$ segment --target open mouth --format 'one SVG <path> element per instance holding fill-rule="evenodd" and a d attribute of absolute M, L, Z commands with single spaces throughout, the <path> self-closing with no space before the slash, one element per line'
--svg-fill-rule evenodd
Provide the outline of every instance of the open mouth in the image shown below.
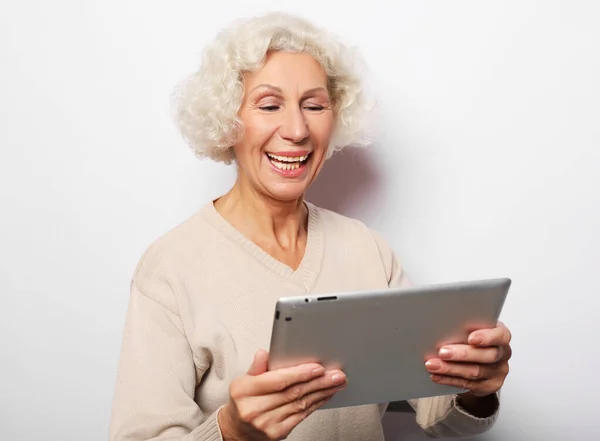
<path fill-rule="evenodd" d="M 267 156 L 272 165 L 278 169 L 283 171 L 290 170 L 294 170 L 298 169 L 303 166 L 307 163 L 312 153 L 300 156 L 282 156 L 270 153 L 266 153 Z"/>

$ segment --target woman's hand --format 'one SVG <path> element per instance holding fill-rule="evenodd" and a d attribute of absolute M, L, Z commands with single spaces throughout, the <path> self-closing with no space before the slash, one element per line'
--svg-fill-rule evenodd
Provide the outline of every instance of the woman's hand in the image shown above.
<path fill-rule="evenodd" d="M 507 327 L 499 321 L 497 327 L 490 329 L 480 329 L 470 333 L 467 345 L 448 345 L 441 348 L 439 352 L 439 358 L 432 358 L 426 361 L 425 365 L 427 370 L 431 373 L 432 380 L 437 383 L 467 389 L 470 396 L 483 397 L 496 393 L 502 386 L 509 371 L 509 362 L 512 352 L 510 345 L 511 334 Z"/>
<path fill-rule="evenodd" d="M 338 370 L 326 372 L 324 368 L 318 364 L 312 363 L 267 372 L 268 356 L 267 351 L 258 351 L 247 374 L 236 379 L 230 384 L 230 401 L 219 413 L 219 423 L 224 441 L 268 441 L 285 439 L 295 427 L 309 415 L 330 400 L 335 393 L 343 389 L 347 383 L 345 374 Z"/>

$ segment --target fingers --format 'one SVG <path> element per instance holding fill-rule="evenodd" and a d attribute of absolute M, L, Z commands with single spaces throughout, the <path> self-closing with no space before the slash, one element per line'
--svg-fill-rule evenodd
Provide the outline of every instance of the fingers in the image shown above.
<path fill-rule="evenodd" d="M 268 359 L 269 355 L 267 351 L 259 350 L 255 355 L 252 363 L 248 371 L 248 375 L 255 376 L 260 375 L 266 372 L 268 368 Z"/>
<path fill-rule="evenodd" d="M 473 332 L 469 335 L 468 344 L 459 344 L 443 346 L 439 351 L 438 358 L 429 359 L 425 364 L 427 369 L 431 374 L 432 381 L 442 384 L 468 390 L 473 394 L 479 396 L 485 396 L 496 392 L 501 388 L 508 373 L 508 362 L 512 354 L 512 350 L 510 344 L 512 336 L 507 327 L 499 321 L 497 327 L 490 329 L 480 329 Z"/>
<path fill-rule="evenodd" d="M 305 417 L 314 410 L 316 405 L 331 398 L 335 393 L 345 388 L 346 384 L 345 381 L 341 384 L 325 389 L 320 389 L 292 400 L 267 412 L 263 412 L 260 416 L 257 417 L 254 423 L 257 428 L 266 427 L 275 424 L 279 424 L 298 414 Z"/>
<path fill-rule="evenodd" d="M 504 377 L 495 377 L 491 379 L 483 380 L 473 380 L 465 378 L 442 375 L 432 374 L 431 379 L 436 383 L 456 387 L 467 390 L 477 396 L 485 396 L 497 392 L 502 386 L 504 381 Z"/>
<path fill-rule="evenodd" d="M 324 398 L 331 391 L 335 391 L 346 386 L 347 382 L 346 375 L 340 370 L 328 371 L 324 376 L 322 376 L 304 383 L 295 384 L 281 392 L 275 393 L 265 397 L 269 402 L 269 406 L 264 410 L 270 410 L 291 403 L 293 408 L 296 407 L 295 411 L 302 411 L 309 407 L 316 400 Z M 326 391 L 322 397 L 318 394 L 324 391 Z"/>
<path fill-rule="evenodd" d="M 237 399 L 239 412 L 246 419 L 251 420 L 264 413 L 287 406 L 287 410 L 283 411 L 276 422 L 280 422 L 292 411 L 297 412 L 302 411 L 311 406 L 315 400 L 324 398 L 328 393 L 335 392 L 346 385 L 347 381 L 344 373 L 336 370 L 327 372 L 326 374 L 307 382 L 293 384 L 286 389 L 261 396 L 248 396 L 242 397 Z M 319 395 L 322 391 L 326 391 L 323 395 Z"/>
<path fill-rule="evenodd" d="M 498 368 L 494 365 L 489 365 L 473 363 L 461 363 L 447 362 L 437 359 L 430 359 L 425 364 L 428 371 L 433 374 L 451 376 L 463 378 L 469 380 L 479 380 L 493 378 L 496 374 Z"/>
<path fill-rule="evenodd" d="M 264 396 L 256 396 L 242 397 L 236 401 L 237 411 L 240 419 L 245 425 L 266 435 L 270 439 L 282 439 L 301 421 L 332 398 L 333 395 L 346 387 L 347 383 L 346 377 L 339 371 L 331 371 L 319 378 L 300 385 L 296 384 L 283 391 Z"/>
<path fill-rule="evenodd" d="M 475 347 L 467 345 L 458 345 L 448 345 L 441 348 L 439 352 L 439 356 L 442 360 L 458 362 L 483 363 L 495 363 L 502 359 L 504 352 L 504 348 L 495 346 L 489 347 Z"/>
<path fill-rule="evenodd" d="M 502 361 L 495 363 L 488 364 L 482 363 L 471 363 L 447 361 L 436 358 L 426 361 L 426 368 L 431 374 L 432 381 L 441 384 L 457 387 L 468 390 L 474 394 L 480 396 L 484 396 L 498 391 L 502 386 L 509 371 L 509 365 L 507 361 Z"/>
<path fill-rule="evenodd" d="M 259 428 L 269 439 L 274 440 L 285 439 L 294 428 L 311 414 L 329 401 L 333 395 L 329 395 L 328 397 L 313 404 L 310 407 L 303 411 L 292 414 L 284 420 L 275 424 L 270 424 L 268 420 L 258 422 Z"/>
<path fill-rule="evenodd" d="M 238 428 L 231 433 L 259 433 L 262 440 L 265 436 L 269 439 L 284 439 L 294 427 L 311 413 L 329 400 L 337 392 L 343 389 L 347 383 L 346 375 L 338 370 L 326 372 L 324 367 L 316 363 L 310 363 L 271 371 L 267 371 L 269 354 L 265 351 L 258 351 L 246 375 L 240 376 L 232 381 L 229 388 L 231 408 L 235 414 L 233 426 Z"/>
<path fill-rule="evenodd" d="M 482 329 L 472 332 L 469 336 L 468 343 L 472 345 L 481 346 L 507 346 L 510 344 L 512 337 L 511 333 L 507 327 L 502 322 L 498 322 L 498 326 L 491 329 Z"/>
<path fill-rule="evenodd" d="M 280 392 L 295 384 L 306 382 L 323 375 L 325 371 L 323 367 L 315 363 L 302 365 L 270 371 L 264 373 L 256 376 L 252 376 L 242 377 L 236 387 L 236 391 L 240 397 L 268 395 L 276 392 Z M 257 362 L 253 362 L 252 369 Z"/>

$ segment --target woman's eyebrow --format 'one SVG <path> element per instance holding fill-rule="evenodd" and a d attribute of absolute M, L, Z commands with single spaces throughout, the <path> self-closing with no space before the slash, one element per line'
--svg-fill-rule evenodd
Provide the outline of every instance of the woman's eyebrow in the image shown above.
<path fill-rule="evenodd" d="M 266 84 L 260 84 L 253 88 L 250 93 L 251 93 L 260 88 L 266 88 L 271 90 L 281 95 L 283 95 L 283 90 L 280 88 L 272 85 Z"/>
<path fill-rule="evenodd" d="M 303 97 L 304 96 L 316 93 L 317 92 L 325 92 L 329 97 L 329 93 L 327 89 L 323 87 L 317 87 L 308 90 L 303 93 Z"/>
<path fill-rule="evenodd" d="M 283 90 L 279 87 L 268 84 L 259 84 L 253 88 L 250 92 L 251 93 L 258 89 L 263 88 L 269 89 L 276 93 L 280 95 L 284 95 Z M 325 92 L 329 96 L 328 90 L 323 87 L 316 87 L 305 91 L 302 95 L 304 97 L 308 95 L 313 94 L 317 92 Z"/>

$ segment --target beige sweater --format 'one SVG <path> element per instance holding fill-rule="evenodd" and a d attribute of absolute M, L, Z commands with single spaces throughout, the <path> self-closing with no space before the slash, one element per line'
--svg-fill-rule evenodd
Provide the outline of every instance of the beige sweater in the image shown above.
<path fill-rule="evenodd" d="M 381 237 L 361 223 L 307 203 L 309 211 L 308 237 L 304 259 L 296 271 L 275 259 L 239 233 L 208 203 L 189 219 L 163 236 L 150 247 L 140 261 L 133 277 L 110 424 L 110 441 L 170 440 L 175 441 L 221 441 L 216 412 L 228 401 L 228 386 L 232 379 L 246 372 L 256 351 L 261 348 L 268 350 L 275 302 L 281 296 L 373 289 L 404 285 L 408 282 L 391 249 Z M 288 440 L 360 441 L 383 440 L 381 420 L 386 404 L 317 411 L 298 426 L 289 436 Z M 497 414 L 485 419 L 475 418 L 456 406 L 452 395 L 410 401 L 416 412 L 416 421 L 427 433 L 437 436 L 459 436 L 483 433 L 494 424 Z"/>

